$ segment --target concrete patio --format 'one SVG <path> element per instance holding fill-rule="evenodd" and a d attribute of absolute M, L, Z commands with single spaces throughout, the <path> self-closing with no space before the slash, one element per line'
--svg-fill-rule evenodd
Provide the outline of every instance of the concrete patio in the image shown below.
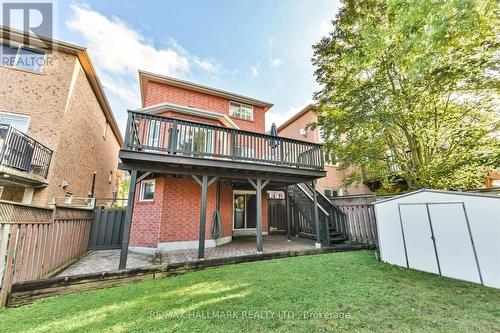
<path fill-rule="evenodd" d="M 120 250 L 101 250 L 99 251 L 93 251 L 57 275 L 60 276 L 69 276 L 83 274 L 115 271 L 118 269 Z M 208 259 L 238 257 L 257 253 L 255 237 L 250 236 L 246 237 L 234 238 L 232 242 L 218 247 L 205 249 L 205 258 Z M 274 253 L 315 249 L 315 243 L 313 240 L 293 237 L 291 241 L 288 241 L 285 235 L 270 235 L 263 238 L 263 245 L 264 253 Z M 193 261 L 197 261 L 197 249 L 191 249 L 187 250 L 181 250 L 161 251 L 162 264 L 168 264 Z M 127 263 L 127 269 L 134 268 L 140 268 L 153 266 L 153 255 L 129 251 Z"/>

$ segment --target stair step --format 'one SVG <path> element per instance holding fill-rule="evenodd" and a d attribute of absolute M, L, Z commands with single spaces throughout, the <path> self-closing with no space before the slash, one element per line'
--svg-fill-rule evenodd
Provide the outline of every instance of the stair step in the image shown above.
<path fill-rule="evenodd" d="M 342 236 L 340 236 L 336 237 L 330 238 L 330 243 L 332 244 L 336 244 L 345 242 L 346 239 Z"/>
<path fill-rule="evenodd" d="M 330 232 L 330 237 L 334 238 L 335 237 L 343 237 L 343 234 L 338 232 Z"/>

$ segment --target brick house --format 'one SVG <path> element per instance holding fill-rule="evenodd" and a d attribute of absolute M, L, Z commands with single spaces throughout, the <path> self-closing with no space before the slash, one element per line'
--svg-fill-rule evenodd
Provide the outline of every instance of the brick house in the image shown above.
<path fill-rule="evenodd" d="M 118 152 L 123 140 L 87 51 L 82 47 L 50 39 L 30 36 L 28 46 L 22 32 L 0 26 L 0 60 L 0 133 L 0 199 L 39 205 L 50 205 L 56 198 L 69 202 L 72 197 L 87 197 L 92 188 L 94 197 L 111 197 L 115 186 L 118 161 Z"/>
<path fill-rule="evenodd" d="M 233 237 L 248 235 L 256 237 L 257 252 L 262 252 L 262 236 L 269 232 L 266 191 L 282 190 L 300 183 L 309 183 L 314 189 L 314 180 L 325 176 L 322 148 L 320 144 L 278 137 L 265 134 L 265 113 L 272 107 L 271 103 L 194 83 L 143 71 L 139 71 L 142 106 L 139 110 L 129 111 L 124 147 L 120 151 L 120 169 L 127 170 L 131 173 L 131 188 L 122 246 L 122 258 L 120 267 L 124 267 L 128 248 L 139 251 L 147 251 L 198 248 L 198 258 L 204 258 L 204 247 L 213 247 L 230 242 Z M 308 214 L 309 220 L 303 219 L 296 234 L 301 230 L 316 238 L 318 247 L 322 241 L 317 206 Z M 316 192 L 302 195 L 304 200 L 316 200 Z"/>
<path fill-rule="evenodd" d="M 326 177 L 317 180 L 317 184 L 318 190 L 328 197 L 347 195 L 372 194 L 371 190 L 364 183 L 355 183 L 347 186 L 343 183 L 350 170 L 343 170 L 339 168 L 339 163 L 334 156 L 325 156 L 325 161 Z M 315 112 L 315 106 L 310 104 L 287 120 L 281 125 L 277 129 L 279 135 L 285 137 L 317 143 L 323 142 L 319 129 L 317 128 L 313 130 L 307 127 L 308 125 L 317 121 L 317 116 Z"/>

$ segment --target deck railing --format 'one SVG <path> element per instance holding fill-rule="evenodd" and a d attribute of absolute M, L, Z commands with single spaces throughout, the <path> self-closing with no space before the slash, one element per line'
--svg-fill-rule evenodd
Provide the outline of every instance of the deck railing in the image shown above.
<path fill-rule="evenodd" d="M 152 152 L 170 155 L 185 156 L 199 158 L 230 160 L 315 170 L 324 170 L 323 150 L 322 145 L 303 141 L 247 131 L 234 129 L 192 121 L 132 111 L 129 111 L 124 148 L 128 150 Z"/>
<path fill-rule="evenodd" d="M 0 165 L 6 166 L 22 172 L 46 178 L 50 164 L 52 154 L 52 150 L 32 138 L 9 125 L 4 124 L 0 124 Z"/>

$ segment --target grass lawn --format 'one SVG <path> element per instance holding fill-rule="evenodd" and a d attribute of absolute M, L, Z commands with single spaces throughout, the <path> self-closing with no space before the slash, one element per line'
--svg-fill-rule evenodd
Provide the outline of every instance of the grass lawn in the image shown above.
<path fill-rule="evenodd" d="M 234 265 L 200 271 L 176 277 L 148 281 L 111 288 L 46 299 L 30 305 L 0 311 L 0 332 L 28 331 L 33 332 L 93 332 L 97 331 L 116 332 L 147 332 L 156 331 L 179 332 L 268 332 L 308 332 L 348 330 L 357 331 L 382 331 L 500 332 L 500 291 L 476 285 L 400 268 L 377 262 L 372 251 L 361 251 L 298 257 Z"/>

